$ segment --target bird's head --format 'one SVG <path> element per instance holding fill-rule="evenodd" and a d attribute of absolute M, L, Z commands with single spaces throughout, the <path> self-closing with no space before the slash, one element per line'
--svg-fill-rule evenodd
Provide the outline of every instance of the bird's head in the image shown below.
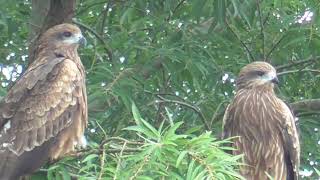
<path fill-rule="evenodd" d="M 76 48 L 80 45 L 84 45 L 86 44 L 86 40 L 82 34 L 80 29 L 76 26 L 71 24 L 65 23 L 64 24 L 60 24 L 52 27 L 42 34 L 41 38 L 40 39 L 40 44 L 44 43 L 45 45 L 45 42 L 47 47 L 48 45 L 49 44 L 57 48 Z"/>
<path fill-rule="evenodd" d="M 259 88 L 267 90 L 272 90 L 274 86 L 274 84 L 278 84 L 279 82 L 277 76 L 276 71 L 274 67 L 268 63 L 259 61 L 257 61 L 249 64 L 242 68 L 239 74 L 237 81 L 236 80 L 237 89 L 246 89 Z"/>

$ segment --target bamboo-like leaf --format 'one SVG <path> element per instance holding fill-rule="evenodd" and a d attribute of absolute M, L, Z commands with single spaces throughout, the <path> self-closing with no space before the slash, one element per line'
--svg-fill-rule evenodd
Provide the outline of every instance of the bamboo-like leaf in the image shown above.
<path fill-rule="evenodd" d="M 224 24 L 226 15 L 226 4 L 225 0 L 216 0 L 214 1 L 215 5 L 214 3 L 215 11 L 215 17 L 219 20 L 217 21 L 221 24 Z"/>
<path fill-rule="evenodd" d="M 187 154 L 189 152 L 185 151 L 182 151 L 177 159 L 176 164 L 176 165 L 174 166 L 179 167 L 180 164 Z"/>

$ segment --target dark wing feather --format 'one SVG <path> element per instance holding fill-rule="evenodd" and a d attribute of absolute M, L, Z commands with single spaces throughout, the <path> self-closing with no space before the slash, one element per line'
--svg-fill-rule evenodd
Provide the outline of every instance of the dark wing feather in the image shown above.
<path fill-rule="evenodd" d="M 281 123 L 281 130 L 282 134 L 284 151 L 285 155 L 285 159 L 287 166 L 287 179 L 297 180 L 298 178 L 299 169 L 300 163 L 300 147 L 298 134 L 293 115 L 289 108 L 285 103 L 280 100 L 281 102 L 281 106 L 279 109 L 281 110 L 284 122 Z"/>
<path fill-rule="evenodd" d="M 77 66 L 72 60 L 60 58 L 48 59 L 47 62 L 37 64 L 30 67 L 14 86 L 13 86 L 4 100 L 0 105 L 0 159 L 8 159 L 8 157 L 21 156 L 40 146 L 70 125 L 74 119 L 73 116 L 78 116 L 80 107 L 86 101 L 83 96 L 84 91 L 83 87 L 84 83 L 83 75 Z M 0 164 L 0 174 L 5 172 L 9 167 L 3 160 Z M 83 118 L 86 122 L 86 111 L 80 113 Z"/>

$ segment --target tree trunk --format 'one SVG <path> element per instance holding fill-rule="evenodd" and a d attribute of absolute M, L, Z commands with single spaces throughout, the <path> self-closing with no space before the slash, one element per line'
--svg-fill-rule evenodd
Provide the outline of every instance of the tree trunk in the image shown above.
<path fill-rule="evenodd" d="M 37 42 L 41 34 L 53 26 L 59 24 L 67 22 L 71 22 L 74 15 L 75 14 L 76 0 L 32 0 L 32 9 L 30 22 L 29 35 L 29 65 L 34 61 L 34 53 L 37 46 Z"/>

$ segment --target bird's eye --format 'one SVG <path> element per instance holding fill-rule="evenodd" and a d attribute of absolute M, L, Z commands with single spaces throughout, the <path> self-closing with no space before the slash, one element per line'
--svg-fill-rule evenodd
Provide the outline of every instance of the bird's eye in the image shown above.
<path fill-rule="evenodd" d="M 64 31 L 66 32 L 63 32 L 63 36 L 66 37 L 71 37 L 72 33 L 68 31 Z"/>
<path fill-rule="evenodd" d="M 259 76 L 262 76 L 266 73 L 262 71 L 258 71 L 255 73 Z"/>

